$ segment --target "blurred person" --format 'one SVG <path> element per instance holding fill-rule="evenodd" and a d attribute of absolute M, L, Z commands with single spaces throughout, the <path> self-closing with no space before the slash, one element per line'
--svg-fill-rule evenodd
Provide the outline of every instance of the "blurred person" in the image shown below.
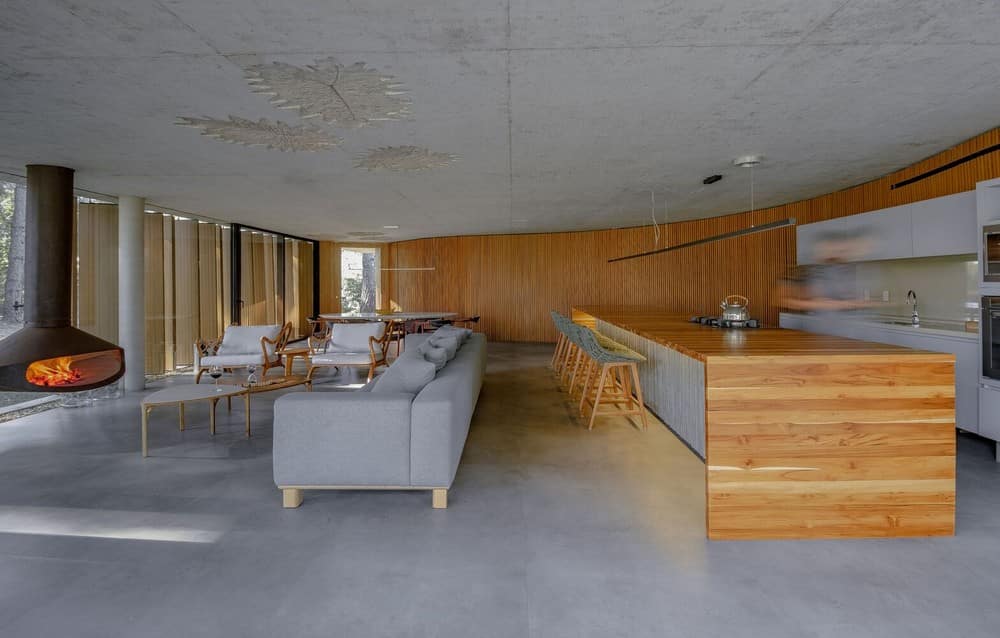
<path fill-rule="evenodd" d="M 790 310 L 813 312 L 845 312 L 869 307 L 872 303 L 858 298 L 857 290 L 857 276 L 855 262 L 864 260 L 871 253 L 872 247 L 871 234 L 865 230 L 852 231 L 831 231 L 818 238 L 814 245 L 814 264 L 797 267 L 779 283 L 778 298 L 781 306 Z"/>

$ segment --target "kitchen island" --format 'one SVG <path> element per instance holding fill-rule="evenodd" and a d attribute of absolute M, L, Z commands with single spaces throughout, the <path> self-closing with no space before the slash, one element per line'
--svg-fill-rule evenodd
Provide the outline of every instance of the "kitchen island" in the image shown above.
<path fill-rule="evenodd" d="M 573 320 L 590 326 L 648 357 L 639 370 L 646 405 L 706 462 L 706 528 L 710 539 L 844 538 L 953 535 L 955 515 L 955 413 L 954 356 L 844 338 L 783 329 L 721 329 L 689 323 L 687 318 L 642 308 L 574 307 Z"/>

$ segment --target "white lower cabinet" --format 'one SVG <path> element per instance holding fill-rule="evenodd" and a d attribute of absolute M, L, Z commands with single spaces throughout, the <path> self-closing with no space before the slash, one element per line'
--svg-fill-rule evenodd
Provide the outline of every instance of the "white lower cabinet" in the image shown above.
<path fill-rule="evenodd" d="M 980 429 L 979 434 L 986 437 L 1000 442 L 1000 389 L 984 385 L 979 388 L 978 397 L 979 401 L 980 423 Z"/>

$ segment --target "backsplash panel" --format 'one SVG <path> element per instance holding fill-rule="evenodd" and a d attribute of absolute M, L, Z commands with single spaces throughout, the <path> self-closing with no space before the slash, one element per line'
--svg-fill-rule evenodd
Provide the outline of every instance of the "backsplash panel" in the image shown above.
<path fill-rule="evenodd" d="M 859 263 L 857 270 L 857 295 L 863 299 L 866 289 L 874 304 L 873 313 L 908 316 L 912 309 L 905 302 L 907 291 L 912 289 L 918 295 L 918 309 L 921 317 L 926 318 L 959 320 L 978 319 L 978 263 L 976 254 L 951 256 L 916 258 Z M 889 302 L 881 302 L 883 290 L 889 290 Z"/>

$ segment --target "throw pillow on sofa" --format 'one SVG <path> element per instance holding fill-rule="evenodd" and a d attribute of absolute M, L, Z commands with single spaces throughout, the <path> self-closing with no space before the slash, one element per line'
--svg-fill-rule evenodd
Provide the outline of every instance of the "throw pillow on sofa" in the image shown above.
<path fill-rule="evenodd" d="M 433 346 L 445 349 L 447 353 L 447 359 L 449 360 L 453 359 L 460 345 L 459 339 L 455 336 L 437 336 L 435 335 L 429 339 L 429 343 Z"/>
<path fill-rule="evenodd" d="M 417 347 L 417 351 L 425 360 L 434 364 L 437 371 L 441 370 L 446 364 L 448 359 L 447 352 L 444 348 L 435 347 L 428 342 L 424 342 Z"/>
<path fill-rule="evenodd" d="M 433 380 L 436 374 L 436 368 L 434 363 L 415 357 L 399 358 L 377 380 L 371 390 L 372 393 L 406 393 L 417 394 L 429 383 Z"/>
<path fill-rule="evenodd" d="M 462 328 L 450 325 L 446 325 L 433 332 L 434 336 L 457 336 L 460 344 L 464 343 L 473 332 L 473 331 L 467 328 Z"/>

